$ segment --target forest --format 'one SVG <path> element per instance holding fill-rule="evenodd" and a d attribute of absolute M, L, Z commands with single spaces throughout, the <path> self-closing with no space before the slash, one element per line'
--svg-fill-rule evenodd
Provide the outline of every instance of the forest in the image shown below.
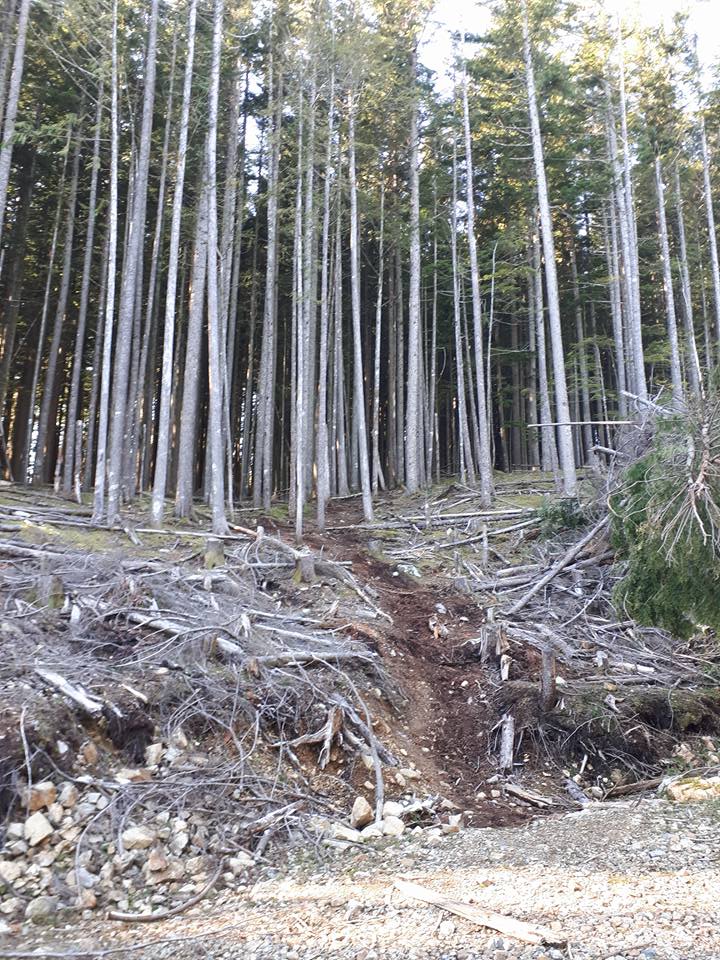
<path fill-rule="evenodd" d="M 274 497 L 287 501 L 300 539 L 308 507 L 322 527 L 328 501 L 359 491 L 368 521 L 377 491 L 404 485 L 410 493 L 449 473 L 477 484 L 483 504 L 492 501 L 492 469 L 555 469 L 567 496 L 575 494 L 577 469 L 612 447 L 612 428 L 660 390 L 673 406 L 706 395 L 713 382 L 720 328 L 720 283 L 713 192 L 717 190 L 717 88 L 705 83 L 683 23 L 624 34 L 597 3 L 495 2 L 486 36 L 458 36 L 450 90 L 440 95 L 416 52 L 432 4 L 422 2 L 227 4 L 44 3 L 6 1 L 1 54 L 0 232 L 2 303 L 0 382 L 4 474 L 21 483 L 52 483 L 65 494 L 93 490 L 95 518 L 113 522 L 139 493 L 152 491 L 150 522 L 160 525 L 171 498 L 177 517 L 190 517 L 196 497 L 210 502 L 216 533 L 245 499 L 268 510 Z"/>
<path fill-rule="evenodd" d="M 712 63 L 697 24 L 718 25 L 713 0 L 620 9 L 600 0 L 383 0 L 0 0 L 0 956 L 241 960 L 718 960 L 720 798 L 720 61 Z"/>

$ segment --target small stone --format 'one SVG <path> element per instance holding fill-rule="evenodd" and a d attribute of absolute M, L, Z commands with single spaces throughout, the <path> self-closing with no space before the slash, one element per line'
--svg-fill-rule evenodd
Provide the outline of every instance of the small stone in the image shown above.
<path fill-rule="evenodd" d="M 183 732 L 182 728 L 178 727 L 173 732 L 170 738 L 171 745 L 180 750 L 187 749 L 189 742 L 187 737 Z"/>
<path fill-rule="evenodd" d="M 341 824 L 333 824 L 331 832 L 332 839 L 357 843 L 362 841 L 362 836 L 359 831 Z"/>
<path fill-rule="evenodd" d="M 374 762 L 372 757 L 370 754 L 362 753 L 361 756 L 361 761 L 367 770 L 371 770 L 374 769 Z"/>
<path fill-rule="evenodd" d="M 419 780 L 421 777 L 419 771 L 409 767 L 404 768 L 400 768 L 399 773 L 407 780 Z"/>
<path fill-rule="evenodd" d="M 237 876 L 245 872 L 245 871 L 256 864 L 252 856 L 243 851 L 239 851 L 236 855 L 228 860 L 228 864 L 234 876 Z"/>
<path fill-rule="evenodd" d="M 456 927 L 453 921 L 447 919 L 442 921 L 441 921 L 438 927 L 438 935 L 440 939 L 446 939 L 452 936 L 455 932 Z"/>
<path fill-rule="evenodd" d="M 385 816 L 383 820 L 383 834 L 387 836 L 400 837 L 405 830 L 405 824 L 399 817 L 393 816 Z"/>
<path fill-rule="evenodd" d="M 0 900 L 0 912 L 6 915 L 11 915 L 19 912 L 23 905 L 23 901 L 18 897 L 7 898 Z"/>
<path fill-rule="evenodd" d="M 462 814 L 456 814 L 454 815 L 450 815 L 447 823 L 443 823 L 441 829 L 444 834 L 455 834 L 460 832 L 462 823 Z"/>
<path fill-rule="evenodd" d="M 6 832 L 6 840 L 15 840 L 22 839 L 24 835 L 24 824 L 20 822 L 11 822 L 8 826 Z"/>
<path fill-rule="evenodd" d="M 43 782 L 32 785 L 27 796 L 27 804 L 29 812 L 32 813 L 42 809 L 48 807 L 55 802 L 57 795 L 57 790 L 54 784 L 50 781 L 43 781 Z"/>
<path fill-rule="evenodd" d="M 5 920 L 0 920 L 0 937 L 8 935 L 13 931 L 11 927 Z"/>
<path fill-rule="evenodd" d="M 12 861 L 6 860 L 0 860 L 0 879 L 11 884 L 21 877 L 24 871 L 24 866 L 22 862 L 17 860 Z"/>
<path fill-rule="evenodd" d="M 406 788 L 407 783 L 406 779 L 399 770 L 394 776 L 395 783 L 402 789 Z"/>
<path fill-rule="evenodd" d="M 150 853 L 147 862 L 148 869 L 153 872 L 165 870 L 167 866 L 167 859 L 163 851 L 160 847 L 155 847 Z"/>
<path fill-rule="evenodd" d="M 180 856 L 189 843 L 189 836 L 187 832 L 182 831 L 175 834 L 170 841 L 169 846 L 172 853 L 176 856 Z"/>
<path fill-rule="evenodd" d="M 157 766 L 163 757 L 164 749 L 162 742 L 149 744 L 146 748 L 145 753 L 145 761 L 147 766 L 150 767 Z"/>
<path fill-rule="evenodd" d="M 65 814 L 65 810 L 61 803 L 56 802 L 49 805 L 47 816 L 53 826 L 59 826 L 64 818 Z"/>
<path fill-rule="evenodd" d="M 40 896 L 29 902 L 25 911 L 25 920 L 35 924 L 41 924 L 49 922 L 56 915 L 58 904 L 58 897 L 54 896 Z"/>
<path fill-rule="evenodd" d="M 77 900 L 77 904 L 80 909 L 94 909 L 97 905 L 97 898 L 95 894 L 91 889 L 81 888 Z"/>
<path fill-rule="evenodd" d="M 401 817 L 404 811 L 404 807 L 401 803 L 394 801 L 386 801 L 383 806 L 383 817 L 387 817 L 389 816 L 398 818 Z"/>
<path fill-rule="evenodd" d="M 122 845 L 128 850 L 149 848 L 155 841 L 155 834 L 149 829 L 142 827 L 131 827 L 122 832 Z"/>
<path fill-rule="evenodd" d="M 53 828 L 49 821 L 39 810 L 26 820 L 24 827 L 24 837 L 31 847 L 36 845 L 53 833 Z"/>
<path fill-rule="evenodd" d="M 371 823 L 362 829 L 361 835 L 364 840 L 380 839 L 384 834 L 384 821 L 380 821 L 379 823 Z"/>
<path fill-rule="evenodd" d="M 350 823 L 353 828 L 359 829 L 364 827 L 372 822 L 374 815 L 373 810 L 367 799 L 362 796 L 358 796 L 355 801 L 352 810 L 350 818 Z"/>

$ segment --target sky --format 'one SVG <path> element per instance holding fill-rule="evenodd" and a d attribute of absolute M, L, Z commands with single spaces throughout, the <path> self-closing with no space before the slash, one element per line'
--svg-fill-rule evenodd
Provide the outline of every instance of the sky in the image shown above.
<path fill-rule="evenodd" d="M 681 10 L 687 10 L 690 16 L 689 29 L 697 35 L 699 56 L 702 66 L 706 69 L 720 57 L 720 0 L 604 0 L 609 12 L 615 14 L 619 12 L 625 17 L 652 25 L 663 21 L 670 23 L 674 14 Z M 450 85 L 449 80 L 445 79 L 446 67 L 452 57 L 450 33 L 455 31 L 482 32 L 488 21 L 488 14 L 482 3 L 477 0 L 437 0 L 436 8 L 427 25 L 421 53 L 422 63 L 437 73 L 437 85 L 440 90 L 449 93 Z"/>

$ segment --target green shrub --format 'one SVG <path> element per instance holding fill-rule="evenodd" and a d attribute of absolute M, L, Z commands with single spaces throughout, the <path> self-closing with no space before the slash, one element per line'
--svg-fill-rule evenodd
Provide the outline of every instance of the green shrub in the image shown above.
<path fill-rule="evenodd" d="M 663 627 L 678 637 L 688 637 L 702 624 L 720 633 L 720 552 L 718 548 L 715 504 L 720 502 L 720 481 L 713 463 L 717 461 L 716 443 L 708 434 L 706 419 L 698 422 L 676 418 L 660 423 L 650 451 L 626 471 L 618 490 L 610 499 L 613 545 L 626 563 L 626 574 L 615 589 L 615 602 L 642 624 Z"/>
<path fill-rule="evenodd" d="M 549 537 L 568 529 L 576 529 L 587 524 L 587 518 L 576 498 L 570 498 L 555 500 L 544 498 L 539 510 L 543 535 Z"/>

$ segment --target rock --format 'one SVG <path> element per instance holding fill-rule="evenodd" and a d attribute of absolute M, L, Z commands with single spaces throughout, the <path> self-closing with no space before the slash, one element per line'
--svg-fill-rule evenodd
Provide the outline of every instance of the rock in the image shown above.
<path fill-rule="evenodd" d="M 229 859 L 228 863 L 232 872 L 236 876 L 245 871 L 249 868 L 255 866 L 255 860 L 251 855 L 243 851 L 239 851 L 234 857 Z"/>
<path fill-rule="evenodd" d="M 182 728 L 178 727 L 173 732 L 170 738 L 170 744 L 179 750 L 187 749 L 189 742 L 187 737 L 183 732 Z"/>
<path fill-rule="evenodd" d="M 386 801 L 383 806 L 383 817 L 387 817 L 389 816 L 398 818 L 401 817 L 404 812 L 404 808 L 401 803 L 394 801 Z"/>
<path fill-rule="evenodd" d="M 150 854 L 147 861 L 147 869 L 153 872 L 165 870 L 168 862 L 164 852 L 160 847 L 154 847 Z"/>
<path fill-rule="evenodd" d="M 441 829 L 444 834 L 455 834 L 460 832 L 462 824 L 462 814 L 457 814 L 453 815 L 450 815 L 447 823 L 443 823 Z"/>
<path fill-rule="evenodd" d="M 371 755 L 366 753 L 360 753 L 361 761 L 367 770 L 371 770 L 374 769 L 374 763 L 373 759 Z"/>
<path fill-rule="evenodd" d="M 188 845 L 189 841 L 189 836 L 187 832 L 182 831 L 175 834 L 170 841 L 169 846 L 172 853 L 177 856 L 181 855 L 182 853 Z"/>
<path fill-rule="evenodd" d="M 122 832 L 122 845 L 128 850 L 149 848 L 155 841 L 155 834 L 147 828 L 143 827 L 131 827 Z"/>
<path fill-rule="evenodd" d="M 454 922 L 446 918 L 445 920 L 441 921 L 438 927 L 438 937 L 441 939 L 446 939 L 450 937 L 455 933 L 456 927 Z"/>
<path fill-rule="evenodd" d="M 31 847 L 35 846 L 48 837 L 53 833 L 53 828 L 49 821 L 39 810 L 25 821 L 24 830 L 24 837 Z"/>
<path fill-rule="evenodd" d="M 0 920 L 0 937 L 8 935 L 13 931 L 11 927 L 5 920 Z"/>
<path fill-rule="evenodd" d="M 50 781 L 44 781 L 40 783 L 32 785 L 29 791 L 29 795 L 26 794 L 26 799 L 29 812 L 33 813 L 44 808 L 48 807 L 55 802 L 57 795 L 57 790 L 54 784 Z"/>
<path fill-rule="evenodd" d="M 354 802 L 350 818 L 350 823 L 353 828 L 360 829 L 371 823 L 374 817 L 373 810 L 367 799 L 362 796 L 358 796 Z"/>
<path fill-rule="evenodd" d="M 407 783 L 406 778 L 399 772 L 394 773 L 394 779 L 396 784 L 403 789 L 406 787 Z"/>
<path fill-rule="evenodd" d="M 65 815 L 65 810 L 61 803 L 55 802 L 49 806 L 47 815 L 49 820 L 53 826 L 59 827 Z"/>
<path fill-rule="evenodd" d="M 24 835 L 24 824 L 20 822 L 11 822 L 8 826 L 6 832 L 6 839 L 10 841 L 22 839 Z"/>
<path fill-rule="evenodd" d="M 149 744 L 146 748 L 145 753 L 145 761 L 147 766 L 150 767 L 157 766 L 163 757 L 164 749 L 162 742 Z"/>
<path fill-rule="evenodd" d="M 95 894 L 91 889 L 81 888 L 77 900 L 77 904 L 80 909 L 94 909 L 97 905 L 97 898 Z"/>
<path fill-rule="evenodd" d="M 720 798 L 720 776 L 706 778 L 694 777 L 674 782 L 667 787 L 667 798 L 677 802 L 692 802 Z"/>
<path fill-rule="evenodd" d="M 384 834 L 383 828 L 384 824 L 384 820 L 377 823 L 371 823 L 362 829 L 361 835 L 364 840 L 380 839 Z"/>
<path fill-rule="evenodd" d="M 41 924 L 46 923 L 53 919 L 57 913 L 58 901 L 58 896 L 40 896 L 30 901 L 27 906 L 25 912 L 25 920 L 35 924 Z"/>
<path fill-rule="evenodd" d="M 405 825 L 402 820 L 398 817 L 390 815 L 383 818 L 383 834 L 387 836 L 399 837 L 405 832 Z"/>
<path fill-rule="evenodd" d="M 12 861 L 6 860 L 0 860 L 0 879 L 11 884 L 15 882 L 24 873 L 24 866 L 22 861 L 16 860 Z"/>
<path fill-rule="evenodd" d="M 410 781 L 419 780 L 421 776 L 420 772 L 413 768 L 407 767 L 405 768 L 400 768 L 399 772 L 405 779 Z"/>
<path fill-rule="evenodd" d="M 362 836 L 359 831 L 341 824 L 333 824 L 331 830 L 331 835 L 333 839 L 338 840 L 357 843 L 362 842 Z"/>
<path fill-rule="evenodd" d="M 8 898 L 10 897 L 0 900 L 0 912 L 6 915 L 11 915 L 19 912 L 23 905 L 22 900 L 18 897 Z"/>

